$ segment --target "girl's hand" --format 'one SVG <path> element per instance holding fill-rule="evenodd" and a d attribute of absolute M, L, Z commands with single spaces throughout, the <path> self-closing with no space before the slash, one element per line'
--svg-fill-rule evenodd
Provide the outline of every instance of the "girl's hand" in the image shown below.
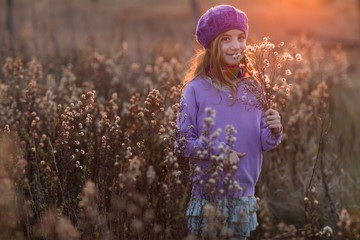
<path fill-rule="evenodd" d="M 240 158 L 245 156 L 246 154 L 247 153 L 243 153 L 237 152 L 233 150 L 232 151 L 230 154 L 230 155 L 228 163 L 232 165 L 235 164 L 237 164 L 239 162 Z"/>
<path fill-rule="evenodd" d="M 263 115 L 267 124 L 268 128 L 270 129 L 273 134 L 276 134 L 280 132 L 282 128 L 280 113 L 273 109 L 268 109 Z"/>

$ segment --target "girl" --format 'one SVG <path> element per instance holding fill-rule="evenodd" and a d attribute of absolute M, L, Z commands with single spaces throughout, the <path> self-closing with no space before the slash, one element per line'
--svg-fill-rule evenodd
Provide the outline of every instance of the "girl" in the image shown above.
<path fill-rule="evenodd" d="M 193 170 L 192 177 L 193 186 L 191 197 L 186 214 L 188 221 L 188 229 L 195 234 L 204 234 L 204 229 L 210 218 L 219 219 L 212 217 L 219 210 L 226 219 L 222 224 L 231 229 L 234 235 L 239 239 L 246 239 L 258 224 L 256 216 L 257 204 L 254 194 L 255 185 L 260 173 L 262 161 L 262 152 L 272 149 L 280 143 L 282 132 L 282 127 L 279 114 L 276 110 L 270 109 L 264 112 L 252 106 L 243 103 L 242 99 L 257 101 L 246 88 L 247 81 L 244 77 L 244 70 L 239 67 L 238 60 L 234 57 L 241 55 L 245 51 L 248 32 L 247 17 L 245 13 L 231 6 L 221 5 L 210 9 L 199 19 L 196 31 L 196 40 L 202 47 L 198 53 L 189 63 L 189 70 L 186 75 L 178 117 L 178 127 L 183 140 L 186 139 L 185 156 L 190 158 L 190 163 Z M 215 173 L 210 171 L 214 168 L 221 171 Z M 217 209 L 211 209 L 215 205 Z M 216 230 L 215 225 L 212 230 Z"/>

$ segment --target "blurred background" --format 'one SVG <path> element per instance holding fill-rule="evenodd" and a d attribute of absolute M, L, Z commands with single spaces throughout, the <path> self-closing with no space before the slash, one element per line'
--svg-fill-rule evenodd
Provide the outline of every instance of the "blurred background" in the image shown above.
<path fill-rule="evenodd" d="M 0 2 L 0 51 L 2 59 L 9 50 L 13 53 L 27 57 L 31 56 L 70 55 L 78 48 L 95 48 L 104 55 L 120 50 L 122 42 L 128 42 L 130 57 L 139 62 L 146 62 L 151 54 L 162 55 L 178 53 L 181 58 L 186 59 L 192 54 L 195 25 L 198 18 L 210 7 L 220 4 L 231 4 L 247 13 L 249 19 L 250 31 L 248 44 L 268 35 L 273 41 L 287 41 L 298 37 L 302 34 L 320 41 L 328 48 L 334 48 L 338 43 L 348 50 L 352 60 L 356 63 L 359 55 L 360 23 L 360 0 L 254 0 L 250 1 L 242 0 L 227 1 L 211 0 L 67 0 L 39 0 L 35 1 L 17 0 L 5 0 Z"/>
<path fill-rule="evenodd" d="M 79 230 L 92 237 L 83 239 L 96 239 L 91 234 L 99 229 L 114 234 L 114 239 L 130 239 L 131 232 L 124 232 L 119 222 L 130 225 L 134 219 L 131 214 L 112 219 L 112 207 L 121 212 L 127 204 L 137 202 L 108 188 L 117 188 L 120 173 L 129 174 L 127 166 L 122 164 L 123 159 L 129 160 L 128 149 L 134 149 L 134 155 L 144 160 L 141 171 L 155 170 L 160 176 L 165 177 L 162 167 L 167 160 L 167 151 L 174 149 L 170 142 L 165 147 L 156 128 L 150 135 L 146 130 L 150 121 L 138 118 L 143 109 L 142 101 L 158 93 L 153 88 L 159 89 L 164 96 L 158 101 L 165 106 L 161 111 L 156 108 L 147 114 L 153 117 L 172 131 L 172 105 L 178 102 L 178 85 L 183 77 L 185 63 L 194 54 L 196 22 L 209 7 L 221 4 L 231 4 L 247 13 L 250 27 L 248 44 L 260 43 L 266 35 L 274 43 L 285 42 L 286 52 L 301 53 L 303 58 L 288 81 L 294 84 L 290 100 L 280 107 L 285 131 L 282 147 L 267 153 L 258 187 L 259 197 L 266 200 L 277 223 L 295 224 L 299 232 L 314 225 L 319 231 L 327 224 L 340 232 L 349 228 L 338 223 L 343 220 L 360 231 L 359 211 L 353 211 L 353 226 L 341 209 L 359 209 L 360 187 L 359 169 L 360 141 L 360 0 L 151 0 L 0 0 L 0 132 L 12 133 L 19 138 L 24 167 L 12 167 L 6 154 L 0 157 L 0 175 L 15 172 L 9 178 L 19 188 L 8 201 L 12 208 L 0 204 L 0 224 L 10 222 L 7 216 L 21 210 L 26 199 L 30 209 L 14 217 L 20 223 L 9 227 L 11 235 L 14 229 L 32 239 L 34 226 L 40 221 L 40 216 L 52 206 L 60 213 L 69 218 Z M 187 184 L 170 186 L 171 194 L 166 194 L 162 184 L 166 179 L 149 182 L 143 173 L 140 185 L 127 191 L 138 194 L 155 205 L 147 210 L 158 212 L 154 221 L 163 224 L 162 234 L 187 235 L 187 229 L 176 228 L 183 226 L 184 211 L 179 211 L 182 203 L 173 204 L 180 195 L 186 200 Z M 97 222 L 89 224 L 89 218 L 77 214 L 83 212 L 78 200 L 87 179 L 91 179 L 100 189 L 97 203 L 101 207 L 98 213 L 109 222 L 114 221 L 111 226 Z M 309 196 L 309 180 L 314 169 L 319 203 L 314 222 L 304 220 L 304 213 L 312 216 L 316 208 L 306 209 L 303 196 Z M 72 138 L 78 140 L 64 145 L 62 132 L 65 128 L 61 119 L 68 114 L 66 105 L 82 111 L 81 119 L 69 120 L 75 130 L 70 132 Z M 90 108 L 86 113 L 76 104 L 87 97 Z M 88 121 L 88 112 L 93 118 L 93 124 L 83 128 L 77 121 Z M 107 122 L 115 123 L 120 134 L 112 134 Z M 124 200 L 124 205 L 114 205 L 109 201 L 114 197 Z M 52 160 L 55 156 L 61 167 L 59 175 Z M 108 139 L 111 151 L 101 147 L 104 139 Z M 268 230 L 261 229 L 253 236 L 260 236 Z M 0 149 L 9 150 L 8 144 L 2 147 L 0 142 Z M 77 171 L 80 163 L 86 171 Z M 56 182 L 63 184 L 64 189 L 58 188 Z M 16 202 L 22 194 L 25 200 Z M 81 228 L 94 227 L 86 232 Z M 322 110 L 327 117 L 320 118 Z M 49 144 L 43 142 L 47 135 Z M 168 220 L 175 221 L 171 227 Z M 270 219 L 264 215 L 261 220 Z M 0 183 L 0 201 L 2 196 Z"/>

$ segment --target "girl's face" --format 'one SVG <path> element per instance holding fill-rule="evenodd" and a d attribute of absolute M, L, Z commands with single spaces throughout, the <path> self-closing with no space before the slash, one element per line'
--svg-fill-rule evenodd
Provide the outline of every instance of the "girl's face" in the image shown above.
<path fill-rule="evenodd" d="M 222 63 L 228 65 L 233 66 L 238 64 L 238 60 L 234 59 L 234 55 L 239 53 L 243 53 L 245 51 L 246 47 L 246 36 L 244 32 L 240 30 L 236 29 L 233 29 L 226 32 L 221 36 L 220 43 L 220 59 Z"/>

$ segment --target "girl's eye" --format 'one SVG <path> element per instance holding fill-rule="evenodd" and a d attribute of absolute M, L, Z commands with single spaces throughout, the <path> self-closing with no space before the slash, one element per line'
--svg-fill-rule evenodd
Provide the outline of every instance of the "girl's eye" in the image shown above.
<path fill-rule="evenodd" d="M 220 40 L 225 41 L 227 41 L 231 39 L 228 37 L 224 37 Z"/>

